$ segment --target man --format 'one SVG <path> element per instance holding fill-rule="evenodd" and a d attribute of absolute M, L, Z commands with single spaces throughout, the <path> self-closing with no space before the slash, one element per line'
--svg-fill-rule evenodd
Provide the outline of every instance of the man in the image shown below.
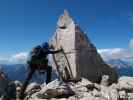
<path fill-rule="evenodd" d="M 51 81 L 52 67 L 48 66 L 48 57 L 47 59 L 48 54 L 54 54 L 62 51 L 63 50 L 59 50 L 55 51 L 51 50 L 51 48 L 47 42 L 46 42 L 42 44 L 42 46 L 39 45 L 34 48 L 33 49 L 33 50 L 30 54 L 31 58 L 30 59 L 27 63 L 28 63 L 29 71 L 28 76 L 26 80 L 23 85 L 21 92 L 21 98 L 24 98 L 24 93 L 28 84 L 31 79 L 33 74 L 34 74 L 36 70 L 39 71 L 45 71 L 47 72 L 46 83 L 46 84 L 50 82 Z"/>

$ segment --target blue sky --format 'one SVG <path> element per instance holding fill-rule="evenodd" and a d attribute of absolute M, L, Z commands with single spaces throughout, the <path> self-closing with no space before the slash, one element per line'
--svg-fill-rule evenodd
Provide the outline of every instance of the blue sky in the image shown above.
<path fill-rule="evenodd" d="M 5 59 L 14 54 L 20 53 L 21 54 L 24 52 L 28 52 L 36 45 L 48 40 L 51 37 L 55 30 L 58 17 L 62 14 L 64 9 L 67 9 L 76 21 L 80 26 L 87 34 L 88 36 L 98 49 L 117 48 L 128 48 L 128 44 L 129 40 L 133 37 L 133 0 L 0 0 L 0 58 L 1 60 L 4 56 L 6 58 Z"/>

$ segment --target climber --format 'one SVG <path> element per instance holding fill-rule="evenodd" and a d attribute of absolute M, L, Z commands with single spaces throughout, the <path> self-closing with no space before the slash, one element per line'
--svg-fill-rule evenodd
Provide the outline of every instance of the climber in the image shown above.
<path fill-rule="evenodd" d="M 30 60 L 27 62 L 28 64 L 29 71 L 28 76 L 22 87 L 21 93 L 20 97 L 21 95 L 21 98 L 24 98 L 24 93 L 29 82 L 32 78 L 32 76 L 35 72 L 36 71 L 41 71 L 39 72 L 46 71 L 47 73 L 46 80 L 46 84 L 50 82 L 51 81 L 52 67 L 48 65 L 48 54 L 54 54 L 62 51 L 62 49 L 56 51 L 50 50 L 53 49 L 52 46 L 48 46 L 50 45 L 46 42 L 42 44 L 42 45 L 43 46 L 39 45 L 34 48 L 33 49 L 31 53 L 30 54 Z"/>

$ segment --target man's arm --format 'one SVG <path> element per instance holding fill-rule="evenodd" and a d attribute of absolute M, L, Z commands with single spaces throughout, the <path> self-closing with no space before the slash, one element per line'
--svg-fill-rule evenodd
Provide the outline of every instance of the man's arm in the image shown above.
<path fill-rule="evenodd" d="M 53 51 L 49 50 L 48 54 L 55 54 L 63 51 L 61 50 L 63 49 L 58 49 L 60 50 Z"/>

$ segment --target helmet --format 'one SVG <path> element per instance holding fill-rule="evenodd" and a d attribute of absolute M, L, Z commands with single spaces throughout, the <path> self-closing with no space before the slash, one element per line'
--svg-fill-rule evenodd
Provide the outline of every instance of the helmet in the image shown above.
<path fill-rule="evenodd" d="M 49 44 L 46 42 L 45 41 L 42 45 L 42 48 L 49 48 Z"/>

